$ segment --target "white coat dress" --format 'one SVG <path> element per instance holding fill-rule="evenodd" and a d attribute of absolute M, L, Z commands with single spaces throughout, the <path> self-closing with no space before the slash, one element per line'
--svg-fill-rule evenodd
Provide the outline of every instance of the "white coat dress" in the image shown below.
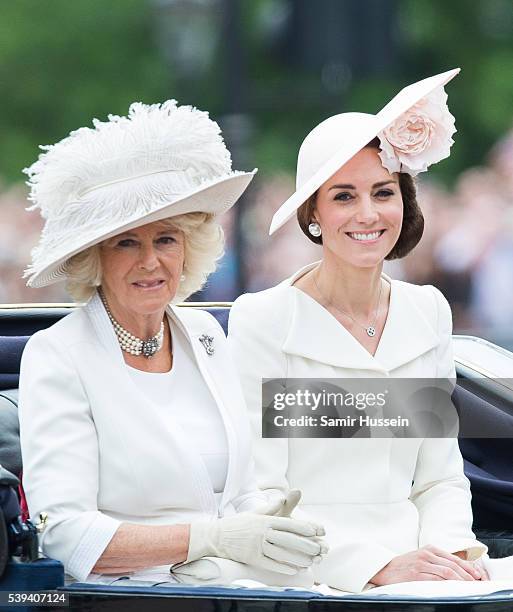
<path fill-rule="evenodd" d="M 315 266 L 314 262 L 273 288 L 239 297 L 232 307 L 229 322 L 229 345 L 239 373 L 251 420 L 257 477 L 260 487 L 267 490 L 302 489 L 303 495 L 299 511 L 325 526 L 330 550 L 324 562 L 314 568 L 315 581 L 346 591 L 358 592 L 364 589 L 371 577 L 397 555 L 431 544 L 452 552 L 467 550 L 470 559 L 476 559 L 486 552 L 486 547 L 477 541 L 472 531 L 471 497 L 469 483 L 463 472 L 463 462 L 456 439 L 397 439 L 385 438 L 363 439 L 261 439 L 261 378 L 331 378 L 362 377 L 455 378 L 451 340 L 452 322 L 450 307 L 440 292 L 432 286 L 418 286 L 384 277 L 392 283 L 388 316 L 376 353 L 372 356 L 332 315 L 312 298 L 292 284 Z"/>
<path fill-rule="evenodd" d="M 223 330 L 209 313 L 191 308 L 168 307 L 167 312 L 171 325 L 179 326 L 190 343 L 198 369 L 212 395 L 225 427 L 229 456 L 226 483 L 219 503 L 216 499 L 206 467 L 199 453 L 192 449 L 179 425 L 163 408 L 147 400 L 130 376 L 110 321 L 99 297 L 95 295 L 86 306 L 78 309 L 51 327 L 32 335 L 23 354 L 20 378 L 19 412 L 24 486 L 31 516 L 37 518 L 40 512 L 48 513 L 48 523 L 40 539 L 44 553 L 63 562 L 67 572 L 79 580 L 85 579 L 122 522 L 158 525 L 208 520 L 257 507 L 266 499 L 256 486 L 250 448 L 250 433 L 244 401 L 229 354 Z M 204 334 L 214 337 L 214 354 L 209 356 L 199 338 Z M 183 410 L 194 410 L 194 388 L 189 403 Z"/>

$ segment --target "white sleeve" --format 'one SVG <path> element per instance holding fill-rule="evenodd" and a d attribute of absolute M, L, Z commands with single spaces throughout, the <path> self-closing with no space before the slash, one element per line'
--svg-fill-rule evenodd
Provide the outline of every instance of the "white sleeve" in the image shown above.
<path fill-rule="evenodd" d="M 55 345 L 47 332 L 38 332 L 29 341 L 23 354 L 20 373 L 19 406 L 20 432 L 23 466 L 23 483 L 31 516 L 36 518 L 42 511 L 48 514 L 47 525 L 40 537 L 43 551 L 47 556 L 60 560 L 64 565 L 66 571 L 80 581 L 85 580 L 120 525 L 119 521 L 109 517 L 98 510 L 97 501 L 99 475 L 97 435 L 87 396 L 78 373 L 64 347 Z"/>
<path fill-rule="evenodd" d="M 469 559 L 473 560 L 486 553 L 487 547 L 476 540 L 472 530 L 472 518 L 470 484 L 464 473 L 463 461 L 456 438 L 431 438 L 423 441 L 420 449 L 415 472 L 411 498 L 418 510 L 420 520 L 419 547 L 431 544 L 452 552 L 467 550 Z M 452 345 L 452 316 L 449 304 L 439 290 L 433 287 L 438 310 L 438 331 L 440 342 L 437 351 L 437 377 L 456 379 Z"/>
<path fill-rule="evenodd" d="M 288 464 L 288 439 L 262 439 L 262 378 L 287 378 L 286 357 L 279 342 L 280 332 L 273 328 L 272 316 L 266 319 L 266 313 L 258 306 L 259 296 L 247 294 L 237 298 L 230 311 L 228 342 L 235 366 L 238 372 L 249 414 L 252 433 L 257 481 L 260 488 L 265 490 L 270 498 L 280 495 L 289 489 L 286 475 Z"/>
<path fill-rule="evenodd" d="M 237 497 L 231 500 L 236 512 L 249 512 L 254 511 L 260 508 L 266 503 L 267 499 L 266 495 L 261 491 L 259 490 L 255 476 L 255 468 L 253 458 L 250 459 L 243 480 L 243 485 L 239 490 Z"/>

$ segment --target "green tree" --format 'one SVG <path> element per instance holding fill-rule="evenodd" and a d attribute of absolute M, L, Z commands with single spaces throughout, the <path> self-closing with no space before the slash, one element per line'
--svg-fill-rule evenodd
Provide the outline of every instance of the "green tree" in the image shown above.
<path fill-rule="evenodd" d="M 0 176 L 8 181 L 22 181 L 21 169 L 34 161 L 38 153 L 37 145 L 58 141 L 71 130 L 83 125 L 90 125 L 93 117 L 105 120 L 108 113 L 125 114 L 129 103 L 135 101 L 153 102 L 170 97 L 171 83 L 169 72 L 156 46 L 154 32 L 154 15 L 147 0 L 47 0 L 0 0 L 0 78 L 2 97 L 0 120 Z"/>

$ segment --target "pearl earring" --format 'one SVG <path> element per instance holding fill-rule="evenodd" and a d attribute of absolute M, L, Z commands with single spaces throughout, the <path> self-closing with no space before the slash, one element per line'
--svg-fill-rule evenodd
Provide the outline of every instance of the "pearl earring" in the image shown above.
<path fill-rule="evenodd" d="M 185 274 L 182 274 L 180 278 L 181 283 L 182 282 L 185 281 L 186 277 Z"/>
<path fill-rule="evenodd" d="M 321 228 L 318 222 L 313 222 L 309 224 L 308 229 L 309 233 L 314 237 L 317 237 L 321 236 L 322 232 Z"/>

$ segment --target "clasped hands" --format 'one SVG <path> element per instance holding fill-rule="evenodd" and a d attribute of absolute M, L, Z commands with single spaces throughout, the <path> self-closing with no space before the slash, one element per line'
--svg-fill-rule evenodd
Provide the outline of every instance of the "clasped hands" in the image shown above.
<path fill-rule="evenodd" d="M 299 501 L 301 493 L 297 490 L 291 490 L 286 497 L 268 504 L 265 508 L 252 512 L 246 512 L 208 522 L 191 523 L 188 557 L 186 562 L 190 562 L 206 556 L 214 556 L 233 560 L 267 570 L 289 575 L 294 575 L 300 570 L 308 567 L 321 560 L 321 556 L 327 552 L 327 546 L 319 537 L 326 534 L 323 527 L 313 522 L 296 520 L 289 516 Z"/>
<path fill-rule="evenodd" d="M 439 580 L 464 580 L 468 581 L 489 579 L 486 570 L 479 561 L 474 562 L 466 561 L 466 553 L 450 553 L 434 546 L 429 545 L 402 555 L 397 556 L 371 578 L 370 583 L 377 586 L 412 581 Z"/>

